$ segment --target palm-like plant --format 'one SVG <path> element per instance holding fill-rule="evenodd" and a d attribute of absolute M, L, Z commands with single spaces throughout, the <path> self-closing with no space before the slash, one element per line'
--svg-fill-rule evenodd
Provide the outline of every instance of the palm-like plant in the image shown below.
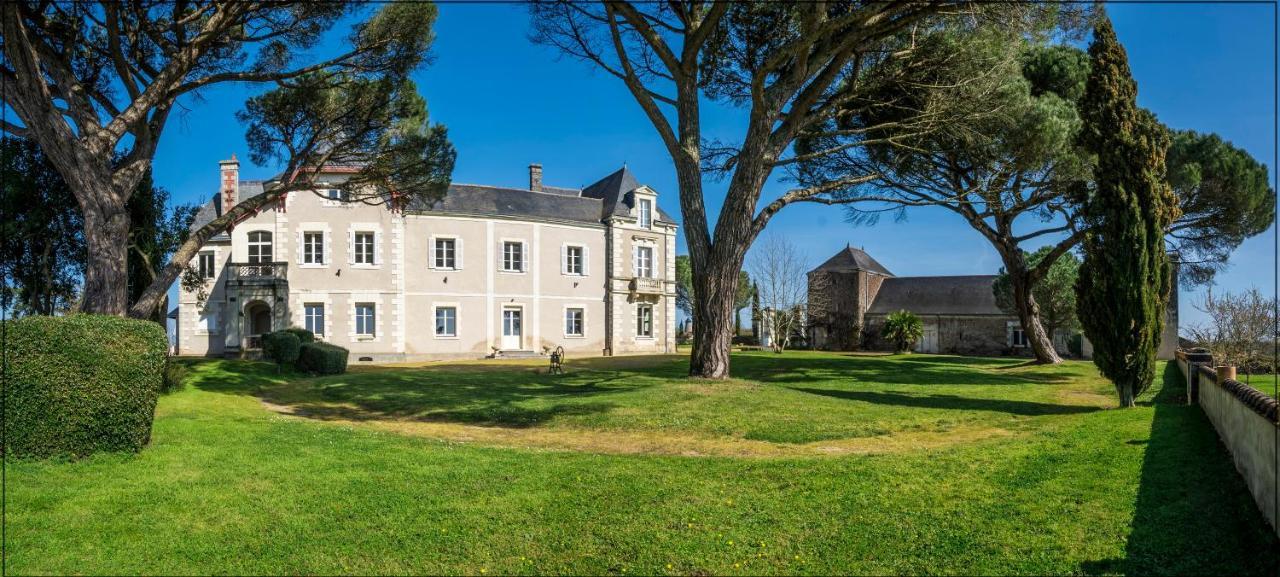
<path fill-rule="evenodd" d="M 909 311 L 901 310 L 887 315 L 883 331 L 884 337 L 895 344 L 895 353 L 908 353 L 923 334 L 923 324 L 920 318 Z"/>

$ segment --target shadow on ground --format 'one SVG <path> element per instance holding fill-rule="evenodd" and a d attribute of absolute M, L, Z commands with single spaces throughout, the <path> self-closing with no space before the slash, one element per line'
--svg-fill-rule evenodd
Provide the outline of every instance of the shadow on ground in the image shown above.
<path fill-rule="evenodd" d="M 836 390 L 795 387 L 797 391 L 836 398 L 885 405 L 892 405 L 917 408 L 1001 412 L 1024 416 L 1058 415 L 1086 413 L 1101 410 L 1097 407 L 1074 405 L 1066 405 L 1017 400 L 968 397 L 946 394 L 929 394 L 919 395 L 891 392 L 880 392 Z"/>
<path fill-rule="evenodd" d="M 1198 406 L 1185 404 L 1185 380 L 1175 363 L 1168 363 L 1163 374 L 1163 385 L 1150 402 L 1155 412 L 1149 439 L 1132 439 L 1130 444 L 1146 444 L 1134 515 L 1124 557 L 1087 563 L 1081 568 L 1084 573 L 1137 575 L 1160 574 L 1212 575 L 1225 566 L 1248 566 L 1250 574 L 1275 575 L 1280 567 L 1280 542 L 1270 530 L 1213 427 Z"/>

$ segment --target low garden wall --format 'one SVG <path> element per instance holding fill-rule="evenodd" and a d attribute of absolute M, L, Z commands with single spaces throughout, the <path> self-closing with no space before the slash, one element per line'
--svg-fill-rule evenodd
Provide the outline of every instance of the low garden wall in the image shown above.
<path fill-rule="evenodd" d="M 1224 379 L 1220 382 L 1214 369 L 1207 364 L 1194 363 L 1184 351 L 1177 351 L 1176 360 L 1183 374 L 1188 380 L 1188 402 L 1199 404 L 1230 453 L 1237 469 L 1245 480 L 1257 504 L 1278 535 L 1277 518 L 1280 508 L 1277 502 L 1277 471 L 1280 467 L 1280 433 L 1276 427 L 1280 405 L 1277 400 L 1235 379 Z"/>

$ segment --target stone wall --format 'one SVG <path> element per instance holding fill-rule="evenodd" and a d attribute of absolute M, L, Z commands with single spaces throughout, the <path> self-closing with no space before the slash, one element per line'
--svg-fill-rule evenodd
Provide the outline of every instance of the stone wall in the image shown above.
<path fill-rule="evenodd" d="M 1219 382 L 1215 372 L 1206 365 L 1189 363 L 1186 355 L 1179 350 L 1176 356 L 1178 366 L 1188 379 L 1189 402 L 1198 403 L 1218 433 L 1219 437 L 1228 450 L 1260 509 L 1278 535 L 1277 520 L 1280 515 L 1280 505 L 1277 501 L 1277 471 L 1280 467 L 1280 454 L 1277 450 L 1277 401 L 1263 393 L 1240 382 L 1228 379 Z"/>
<path fill-rule="evenodd" d="M 943 354 L 973 355 L 980 356 L 996 356 L 1012 354 L 1008 345 L 1007 322 L 1017 318 L 1000 316 L 968 316 L 920 315 L 922 322 L 927 326 L 932 325 L 936 327 L 938 338 L 937 352 Z M 866 328 L 864 336 L 868 350 L 891 350 L 894 346 L 881 336 L 886 315 L 880 314 L 866 314 Z"/>

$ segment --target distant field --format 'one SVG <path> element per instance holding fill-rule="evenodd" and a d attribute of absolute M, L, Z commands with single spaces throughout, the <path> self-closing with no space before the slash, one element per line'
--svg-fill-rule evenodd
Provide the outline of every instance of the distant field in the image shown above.
<path fill-rule="evenodd" d="M 224 361 L 195 361 L 187 389 L 160 399 L 152 445 L 138 455 L 101 455 L 75 462 L 12 462 L 8 468 L 8 570 L 12 573 L 314 573 L 543 574 L 975 573 L 1274 574 L 1279 547 L 1200 411 L 1179 403 L 1185 392 L 1174 367 L 1134 409 L 1116 410 L 1114 393 L 1087 362 L 1040 368 L 1014 360 L 921 355 L 878 357 L 809 352 L 735 354 L 733 381 L 687 380 L 685 358 L 670 356 L 575 360 L 563 376 L 546 375 L 542 363 L 480 362 L 361 368 L 337 377 L 278 376 L 273 365 Z"/>

